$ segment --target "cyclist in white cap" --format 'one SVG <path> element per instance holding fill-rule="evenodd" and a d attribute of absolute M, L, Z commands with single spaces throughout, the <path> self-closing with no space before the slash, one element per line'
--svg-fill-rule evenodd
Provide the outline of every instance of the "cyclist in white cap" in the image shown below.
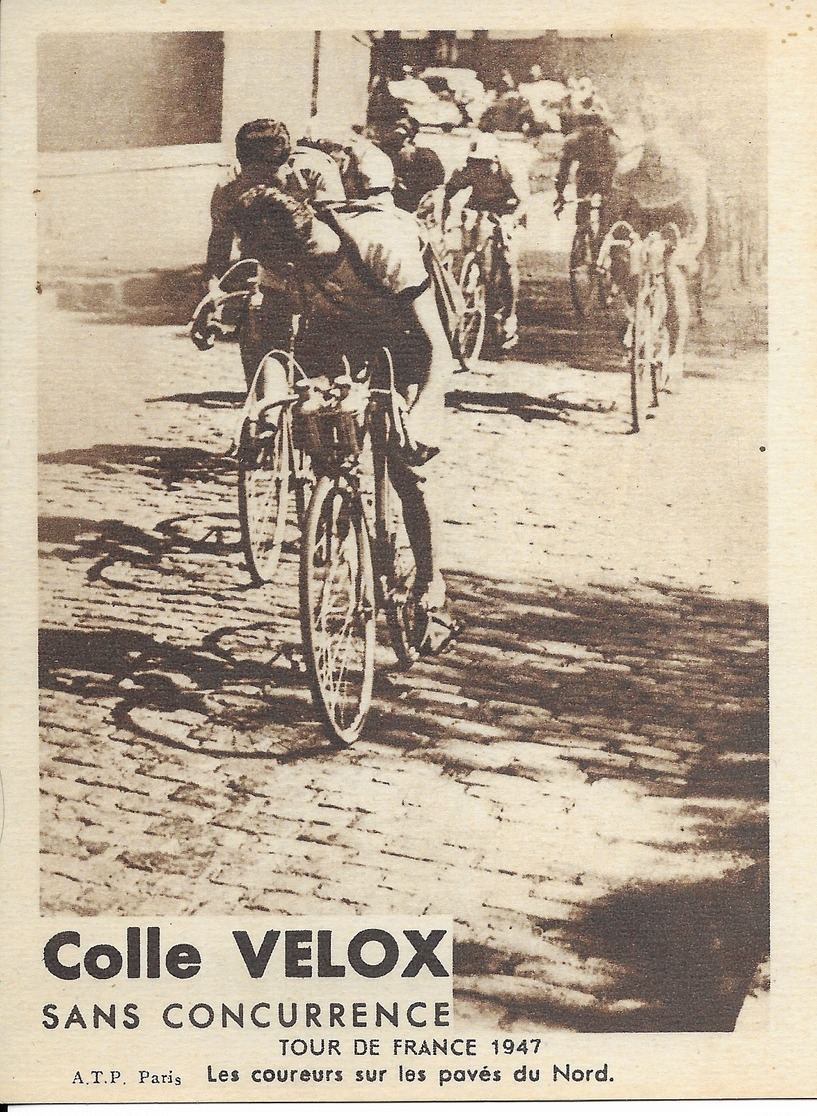
<path fill-rule="evenodd" d="M 423 238 L 415 217 L 396 208 L 380 188 L 384 181 L 374 177 L 367 182 L 376 192 L 369 200 L 359 199 L 321 212 L 274 189 L 259 187 L 241 197 L 239 222 L 253 226 L 263 262 L 265 237 L 276 254 L 282 245 L 296 269 L 306 309 L 306 324 L 298 339 L 297 358 L 307 372 L 316 369 L 331 378 L 343 372 L 343 356 L 358 368 L 388 346 L 394 358 L 396 385 L 406 401 L 408 443 L 392 464 L 393 478 L 401 498 L 418 563 L 417 602 L 429 621 L 423 649 L 432 652 L 451 639 L 459 627 L 446 610 L 446 586 L 442 575 L 439 551 L 442 517 L 438 504 L 441 485 L 432 477 L 443 442 L 441 432 L 447 382 L 454 365 L 449 339 L 439 313 L 431 279 L 423 259 Z"/>
<path fill-rule="evenodd" d="M 442 207 L 442 223 L 445 228 L 454 195 L 468 191 L 463 210 L 464 251 L 479 247 L 489 230 L 482 219 L 486 214 L 498 219 L 502 231 L 501 244 L 495 275 L 496 287 L 492 297 L 495 302 L 494 316 L 500 337 L 500 346 L 503 351 L 511 350 L 518 342 L 517 306 L 519 290 L 518 244 L 516 236 L 517 227 L 524 221 L 529 191 L 528 184 L 502 161 L 498 142 L 493 135 L 481 133 L 472 142 L 465 166 L 453 172 L 445 185 Z"/>

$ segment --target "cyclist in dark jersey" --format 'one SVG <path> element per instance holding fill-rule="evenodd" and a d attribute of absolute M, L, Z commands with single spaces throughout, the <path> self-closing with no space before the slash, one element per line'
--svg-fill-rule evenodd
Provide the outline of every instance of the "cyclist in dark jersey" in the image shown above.
<path fill-rule="evenodd" d="M 460 192 L 470 191 L 464 208 L 472 211 L 476 218 L 483 214 L 491 214 L 499 219 L 502 229 L 502 247 L 497 269 L 497 322 L 501 330 L 503 350 L 511 350 L 518 342 L 517 305 L 520 285 L 518 259 L 517 226 L 524 221 L 528 192 L 527 185 L 501 161 L 498 142 L 491 135 L 481 134 L 472 144 L 465 166 L 453 172 L 445 186 L 442 208 L 442 224 L 444 229 L 449 214 L 453 197 Z M 476 236 L 481 235 L 480 223 L 478 219 L 470 226 Z"/>
<path fill-rule="evenodd" d="M 575 166 L 575 189 L 578 202 L 576 217 L 577 226 L 586 223 L 589 217 L 590 199 L 594 194 L 599 194 L 604 202 L 608 201 L 617 163 L 617 155 L 613 128 L 597 113 L 589 113 L 572 119 L 573 130 L 566 136 L 555 181 L 556 197 L 554 208 L 558 217 L 565 205 L 564 192 L 572 171 Z M 563 129 L 568 121 L 563 113 Z"/>
<path fill-rule="evenodd" d="M 416 213 L 421 202 L 430 192 L 443 184 L 445 180 L 445 171 L 439 156 L 430 148 L 415 143 L 420 127 L 412 117 L 404 115 L 393 121 L 381 122 L 371 128 L 372 139 L 391 159 L 395 174 L 394 202 L 398 207 L 409 212 Z"/>
<path fill-rule="evenodd" d="M 211 201 L 211 231 L 208 244 L 205 274 L 212 291 L 218 287 L 218 280 L 230 264 L 238 231 L 234 219 L 234 211 L 240 197 L 254 186 L 274 185 L 292 196 L 319 206 L 345 201 L 345 194 L 337 166 L 328 156 L 318 151 L 300 146 L 292 148 L 288 130 L 280 121 L 260 119 L 243 124 L 236 135 L 236 152 L 239 168 L 232 171 L 215 187 Z M 239 334 L 241 357 L 247 383 L 251 383 L 259 362 L 267 350 L 288 347 L 292 307 L 281 273 L 272 265 L 260 269 L 258 294 L 250 304 L 248 316 Z M 252 230 L 246 229 L 240 239 L 240 253 L 243 258 L 258 258 Z"/>
<path fill-rule="evenodd" d="M 620 158 L 613 185 L 615 217 L 627 220 L 641 237 L 652 231 L 660 231 L 671 222 L 678 227 L 681 239 L 667 259 L 666 270 L 668 302 L 667 321 L 670 345 L 666 392 L 678 392 L 684 375 L 685 350 L 691 315 L 691 310 L 686 273 L 698 270 L 698 257 L 706 241 L 708 222 L 707 174 L 703 161 L 688 148 L 654 105 L 641 108 L 641 130 L 630 150 Z"/>

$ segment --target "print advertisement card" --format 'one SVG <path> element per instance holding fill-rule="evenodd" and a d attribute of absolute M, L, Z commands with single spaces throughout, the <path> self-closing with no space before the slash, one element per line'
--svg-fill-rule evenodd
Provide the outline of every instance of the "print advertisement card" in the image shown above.
<path fill-rule="evenodd" d="M 813 677 L 814 153 L 811 118 L 817 16 L 806 3 L 478 5 L 235 2 L 7 0 L 0 14 L 2 205 L 2 749 L 0 1099 L 3 1103 L 585 1100 L 810 1097 L 815 1089 Z"/>

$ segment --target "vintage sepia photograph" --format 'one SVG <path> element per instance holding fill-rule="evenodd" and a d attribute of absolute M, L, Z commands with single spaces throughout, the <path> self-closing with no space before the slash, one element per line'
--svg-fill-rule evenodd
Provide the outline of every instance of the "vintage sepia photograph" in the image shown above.
<path fill-rule="evenodd" d="M 811 689 L 793 670 L 787 624 L 809 616 L 787 557 L 798 519 L 784 520 L 780 468 L 806 451 L 780 435 L 781 421 L 807 415 L 815 393 L 788 357 L 813 331 L 805 311 L 787 338 L 779 314 L 807 303 L 810 233 L 803 225 L 799 288 L 780 210 L 804 211 L 798 176 L 810 165 L 787 98 L 813 17 L 802 5 L 718 16 L 577 19 L 572 7 L 502 12 L 458 13 L 491 26 L 440 31 L 423 5 L 410 18 L 420 29 L 355 30 L 362 23 L 407 24 L 394 9 L 331 13 L 317 0 L 297 12 L 274 2 L 140 3 L 107 16 L 90 0 L 62 21 L 17 0 L 5 12 L 4 90 L 18 97 L 19 122 L 3 103 L 6 443 L 33 435 L 5 472 L 6 630 L 0 874 L 15 912 L 18 946 L 0 946 L 18 1016 L 0 1011 L 20 1072 L 0 1079 L 12 1101 L 601 1099 L 797 1095 L 800 1070 L 760 1088 L 760 1050 L 781 1050 L 781 1006 L 806 995 L 786 859 L 804 840 L 805 802 L 791 797 L 797 711 Z M 33 1063 L 55 1066 L 47 1087 L 33 1087 Z"/>
<path fill-rule="evenodd" d="M 45 32 L 37 40 L 41 839 L 41 913 L 127 916 L 405 914 L 453 917 L 456 1021 L 502 1031 L 730 1031 L 763 1013 L 769 978 L 767 565 L 765 449 L 767 372 L 766 40 L 755 32 L 232 30 Z"/>

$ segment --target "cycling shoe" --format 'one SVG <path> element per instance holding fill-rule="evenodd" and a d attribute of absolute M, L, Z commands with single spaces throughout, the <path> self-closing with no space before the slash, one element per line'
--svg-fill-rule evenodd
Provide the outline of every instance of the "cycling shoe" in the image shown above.
<path fill-rule="evenodd" d="M 444 609 L 431 609 L 420 614 L 418 631 L 423 631 L 417 642 L 418 651 L 421 656 L 429 656 L 438 654 L 456 640 L 462 631 L 463 625 Z"/>
<path fill-rule="evenodd" d="M 440 452 L 440 447 L 436 446 L 429 446 L 422 443 L 413 443 L 408 440 L 401 450 L 401 455 L 406 464 L 412 467 L 420 467 L 437 456 Z"/>

